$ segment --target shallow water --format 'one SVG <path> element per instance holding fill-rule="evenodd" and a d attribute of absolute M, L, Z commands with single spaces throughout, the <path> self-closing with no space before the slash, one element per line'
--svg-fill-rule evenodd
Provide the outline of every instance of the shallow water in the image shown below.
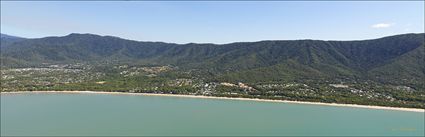
<path fill-rule="evenodd" d="M 287 136 L 296 135 L 335 136 L 356 136 L 360 135 L 371 136 L 424 136 L 424 113 L 358 108 L 314 105 L 232 100 L 153 96 L 95 94 L 27 93 L 23 94 L 1 94 L 1 136 L 24 136 L 33 135 L 42 136 L 49 135 L 76 136 L 80 135 L 117 136 L 147 135 L 164 136 L 170 135 L 179 136 L 183 135 L 224 136 L 240 135 Z"/>

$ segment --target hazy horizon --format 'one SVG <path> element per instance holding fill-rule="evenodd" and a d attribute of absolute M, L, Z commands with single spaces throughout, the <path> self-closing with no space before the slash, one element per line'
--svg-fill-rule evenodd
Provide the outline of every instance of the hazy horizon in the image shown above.
<path fill-rule="evenodd" d="M 192 44 L 190 43 L 199 44 L 216 44 L 220 45 L 223 44 L 227 44 L 243 42 L 250 42 L 269 41 L 284 41 L 303 40 L 309 40 L 328 41 L 356 41 L 369 40 L 378 39 L 386 37 L 401 35 L 414 34 L 424 34 L 423 32 L 421 33 L 406 33 L 389 35 L 380 37 L 366 39 L 362 39 L 344 40 L 331 40 L 313 39 L 307 39 L 309 38 L 301 39 L 268 39 L 253 41 L 236 41 L 225 43 L 221 43 L 203 42 L 195 42 L 177 43 L 172 42 L 156 41 L 152 41 L 144 40 L 146 41 L 140 40 L 128 39 L 128 38 L 110 35 L 102 35 L 91 33 L 70 33 L 65 35 L 55 36 L 49 36 L 34 38 L 30 38 L 12 35 L 11 35 L 3 33 L 0 34 L 14 37 L 26 38 L 29 39 L 34 39 L 52 37 L 64 37 L 73 34 L 79 34 L 83 35 L 86 34 L 90 35 L 107 36 L 120 38 L 122 39 L 135 41 L 142 42 L 162 42 L 166 43 L 183 44 Z"/>
<path fill-rule="evenodd" d="M 424 33 L 424 1 L 392 2 L 294 2 L 290 1 L 272 2 L 248 2 L 244 1 L 232 2 L 225 1 L 217 2 L 206 1 L 202 2 L 187 1 L 183 2 L 152 2 L 136 1 L 94 2 L 72 1 L 53 2 L 47 1 L 35 2 L 1 1 L 1 33 L 16 36 L 31 38 L 38 38 L 50 36 L 63 36 L 73 33 L 86 33 L 112 36 L 139 41 L 157 41 L 182 44 L 187 43 L 210 43 L 221 44 L 237 42 L 247 42 L 267 40 L 299 40 L 303 39 L 326 40 L 335 40 L 340 41 L 374 39 L 387 36 L 410 33 Z"/>

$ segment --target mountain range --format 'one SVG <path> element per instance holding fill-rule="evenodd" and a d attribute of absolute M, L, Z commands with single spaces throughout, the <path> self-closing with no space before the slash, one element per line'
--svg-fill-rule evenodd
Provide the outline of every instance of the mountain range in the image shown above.
<path fill-rule="evenodd" d="M 211 75 L 215 80 L 242 81 L 248 82 L 271 81 L 300 80 L 308 79 L 312 80 L 353 79 L 369 80 L 384 83 L 397 83 L 401 82 L 418 88 L 425 89 L 423 81 L 425 77 L 425 34 L 404 34 L 368 40 L 344 41 L 300 40 L 273 40 L 253 42 L 240 42 L 225 44 L 198 44 L 194 43 L 184 44 L 179 44 L 160 42 L 144 42 L 124 39 L 111 36 L 103 36 L 91 34 L 78 34 L 74 33 L 66 36 L 28 39 L 1 34 L 1 68 L 37 67 L 46 64 L 57 64 L 76 63 L 148 65 L 173 65 L 185 70 L 200 70 L 206 75 Z"/>

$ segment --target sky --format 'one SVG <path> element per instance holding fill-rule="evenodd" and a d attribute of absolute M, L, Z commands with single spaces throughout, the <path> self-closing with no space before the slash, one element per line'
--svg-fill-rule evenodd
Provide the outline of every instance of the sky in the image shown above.
<path fill-rule="evenodd" d="M 92 1 L 88 2 L 80 1 L 1 1 L 1 33 L 29 38 L 37 38 L 49 36 L 63 36 L 73 33 L 88 33 L 113 36 L 140 41 L 157 41 L 179 43 L 215 43 L 220 44 L 224 43 L 257 41 L 262 40 L 284 40 L 307 39 L 334 40 L 354 40 L 371 39 L 398 34 L 411 33 L 424 33 L 424 1 L 397 2 L 393 1 L 365 1 L 361 2 L 345 1 L 303 1 L 299 2 L 289 1 L 270 1 L 266 2 L 252 1 L 205 1 L 201 2 L 189 1 L 163 1 L 155 2 L 149 1 Z"/>

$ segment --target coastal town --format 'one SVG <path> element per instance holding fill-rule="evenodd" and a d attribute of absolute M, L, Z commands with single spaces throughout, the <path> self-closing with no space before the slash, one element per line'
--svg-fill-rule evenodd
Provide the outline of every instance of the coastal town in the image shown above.
<path fill-rule="evenodd" d="M 77 64 L 51 64 L 44 67 L 30 68 L 24 68 L 2 69 L 1 74 L 1 92 L 26 91 L 82 90 L 141 93 L 176 94 L 213 96 L 241 97 L 252 98 L 261 98 L 281 100 L 296 100 L 326 102 L 332 102 L 355 103 L 367 101 L 376 103 L 380 105 L 389 104 L 393 106 L 425 107 L 419 100 L 425 98 L 425 94 L 415 95 L 419 91 L 404 85 L 397 85 L 393 86 L 381 85 L 367 81 L 362 83 L 357 82 L 347 83 L 335 81 L 324 81 L 323 83 L 299 82 L 279 82 L 273 81 L 267 82 L 251 83 L 240 81 L 213 81 L 206 78 L 197 76 L 194 70 L 186 71 L 179 69 L 179 67 L 170 65 L 164 66 L 140 66 L 118 65 L 111 67 L 102 67 L 79 63 Z M 382 87 L 381 89 L 369 88 L 372 84 Z M 385 102 L 385 104 L 380 104 L 380 102 Z"/>

